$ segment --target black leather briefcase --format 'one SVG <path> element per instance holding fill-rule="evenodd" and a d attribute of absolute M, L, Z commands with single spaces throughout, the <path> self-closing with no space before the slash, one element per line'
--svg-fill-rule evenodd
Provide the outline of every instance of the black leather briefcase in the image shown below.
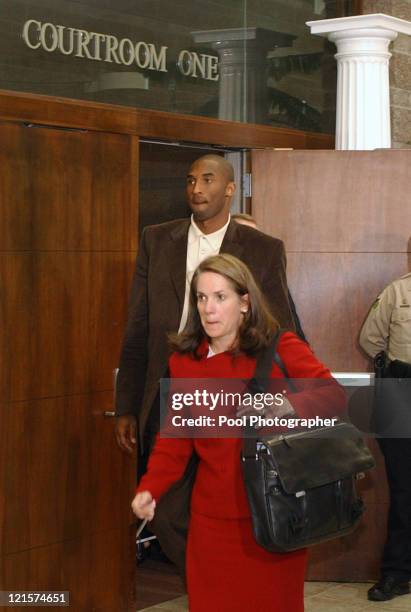
<path fill-rule="evenodd" d="M 252 516 L 254 534 L 257 542 L 270 552 L 289 552 L 348 534 L 356 527 L 363 512 L 363 502 L 357 494 L 355 484 L 357 475 L 375 466 L 374 459 L 354 425 L 342 422 L 332 427 L 283 435 L 277 435 L 267 439 L 245 439 L 242 457 L 243 474 Z"/>

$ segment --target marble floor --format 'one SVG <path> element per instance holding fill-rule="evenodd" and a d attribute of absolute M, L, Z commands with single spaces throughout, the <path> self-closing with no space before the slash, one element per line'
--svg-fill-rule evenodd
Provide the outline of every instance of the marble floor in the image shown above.
<path fill-rule="evenodd" d="M 366 595 L 370 583 L 339 583 L 307 582 L 305 586 L 305 612 L 399 612 L 411 612 L 411 594 L 394 598 L 391 602 L 368 602 Z M 147 608 L 139 612 L 188 612 L 186 596 L 181 596 Z"/>

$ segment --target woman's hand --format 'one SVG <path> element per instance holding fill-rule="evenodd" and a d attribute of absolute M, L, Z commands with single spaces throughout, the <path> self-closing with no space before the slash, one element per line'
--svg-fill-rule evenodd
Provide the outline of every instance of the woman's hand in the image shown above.
<path fill-rule="evenodd" d="M 149 491 L 143 491 L 138 493 L 137 493 L 135 497 L 132 502 L 131 507 L 134 513 L 138 518 L 142 519 L 146 519 L 150 522 L 154 517 L 156 503 Z"/>
<path fill-rule="evenodd" d="M 282 404 L 278 406 L 276 405 L 269 405 L 265 406 L 261 409 L 257 409 L 252 406 L 240 406 L 237 410 L 236 416 L 239 417 L 246 415 L 247 416 L 260 416 L 266 419 L 276 417 L 280 418 L 294 415 L 296 414 L 292 405 L 287 398 L 283 397 Z"/>

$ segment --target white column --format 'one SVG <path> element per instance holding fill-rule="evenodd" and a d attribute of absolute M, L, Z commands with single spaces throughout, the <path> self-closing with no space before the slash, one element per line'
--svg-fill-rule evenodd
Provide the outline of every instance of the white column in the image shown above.
<path fill-rule="evenodd" d="M 312 34 L 324 35 L 338 47 L 336 56 L 338 73 L 337 83 L 336 149 L 365 150 L 391 147 L 389 73 L 389 60 L 391 56 L 389 46 L 399 33 L 411 34 L 411 22 L 382 14 L 372 14 L 342 18 L 307 22 Z"/>

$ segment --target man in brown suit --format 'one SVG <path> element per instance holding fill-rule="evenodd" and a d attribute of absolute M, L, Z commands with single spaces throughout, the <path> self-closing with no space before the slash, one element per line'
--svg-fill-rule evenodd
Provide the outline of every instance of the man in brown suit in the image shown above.
<path fill-rule="evenodd" d="M 210 240 L 225 227 L 220 248 L 215 251 L 235 255 L 248 265 L 260 286 L 274 315 L 283 327 L 295 330 L 287 294 L 287 286 L 285 269 L 286 257 L 282 241 L 230 220 L 230 205 L 235 186 L 232 165 L 222 157 L 215 155 L 207 155 L 196 160 L 190 169 L 187 178 L 187 199 L 193 214 L 191 219 L 182 219 L 144 228 L 141 240 L 131 294 L 128 320 L 121 353 L 116 393 L 116 433 L 118 444 L 124 450 L 131 452 L 136 442 L 137 425 L 141 445 L 147 428 L 156 430 L 156 424 L 151 428 L 151 421 L 158 421 L 159 414 L 152 416 L 152 411 L 159 389 L 159 379 L 165 375 L 168 360 L 167 333 L 181 328 L 187 285 L 187 264 L 189 231 L 192 224 L 199 235 L 199 262 L 213 252 L 213 243 L 203 252 L 203 244 Z"/>
<path fill-rule="evenodd" d="M 260 286 L 274 315 L 283 327 L 294 329 L 287 293 L 284 246 L 281 241 L 230 220 L 230 202 L 235 189 L 233 167 L 224 158 L 216 155 L 207 155 L 195 161 L 189 170 L 186 189 L 188 202 L 192 211 L 192 218 L 173 221 L 145 228 L 142 235 L 131 293 L 128 320 L 121 353 L 116 392 L 116 435 L 119 447 L 131 453 L 136 443 L 138 429 L 139 445 L 138 476 L 144 474 L 150 448 L 159 426 L 159 379 L 166 375 L 168 358 L 167 333 L 184 329 L 188 306 L 188 292 L 192 274 L 199 263 L 208 256 L 220 252 L 235 255 L 248 265 Z M 184 574 L 184 551 L 188 501 L 190 493 L 190 479 L 186 477 L 181 487 L 169 495 L 162 521 L 158 506 L 155 529 L 164 550 Z"/>

